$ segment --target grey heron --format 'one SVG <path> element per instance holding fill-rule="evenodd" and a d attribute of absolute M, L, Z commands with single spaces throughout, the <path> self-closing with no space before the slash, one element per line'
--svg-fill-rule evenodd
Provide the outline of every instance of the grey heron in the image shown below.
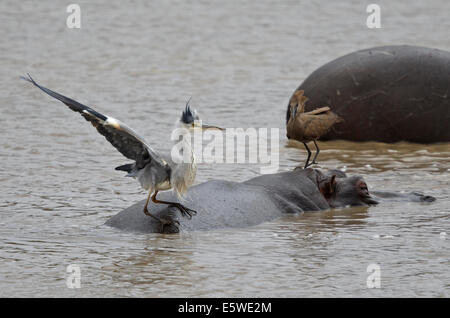
<path fill-rule="evenodd" d="M 21 78 L 33 84 L 44 92 L 62 102 L 72 110 L 79 113 L 88 121 L 123 155 L 135 162 L 116 167 L 115 169 L 127 172 L 127 176 L 136 178 L 144 189 L 148 191 L 148 196 L 143 211 L 147 215 L 161 222 L 162 226 L 173 224 L 173 221 L 168 220 L 155 216 L 148 211 L 149 200 L 157 204 L 166 204 L 177 207 L 182 215 L 190 218 L 197 212 L 188 208 L 177 202 L 160 201 L 156 197 L 158 192 L 173 189 L 180 198 L 194 182 L 197 169 L 195 157 L 188 134 L 194 129 L 215 129 L 224 130 L 220 127 L 202 124 L 196 110 L 191 108 L 188 101 L 176 126 L 181 129 L 182 141 L 183 160 L 172 160 L 170 156 L 162 156 L 155 150 L 139 135 L 132 129 L 122 122 L 112 117 L 104 115 L 89 107 L 40 85 L 35 82 L 28 73 L 28 78 L 21 76 Z"/>

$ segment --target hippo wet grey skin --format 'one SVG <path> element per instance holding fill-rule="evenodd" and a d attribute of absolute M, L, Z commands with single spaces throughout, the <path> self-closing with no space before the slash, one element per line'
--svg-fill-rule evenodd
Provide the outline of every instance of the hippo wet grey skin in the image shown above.
<path fill-rule="evenodd" d="M 347 176 L 344 172 L 337 170 L 323 172 L 317 169 L 303 169 L 297 168 L 291 171 L 259 176 L 241 183 L 218 180 L 214 180 L 199 184 L 189 189 L 185 199 L 198 213 L 192 219 L 178 218 L 176 211 L 173 207 L 153 205 L 150 212 L 161 217 L 178 220 L 180 226 L 169 226 L 162 228 L 159 223 L 145 215 L 142 211 L 145 200 L 139 202 L 122 211 L 108 220 L 105 224 L 124 231 L 147 233 L 175 233 L 179 231 L 186 231 L 207 230 L 230 227 L 238 228 L 251 226 L 273 220 L 289 213 L 298 213 L 318 211 L 349 206 L 356 206 L 377 204 L 386 200 L 426 202 L 432 202 L 436 198 L 416 193 L 402 194 L 387 192 L 370 192 L 362 176 Z M 164 199 L 177 200 L 176 196 L 169 192 L 161 194 Z"/>

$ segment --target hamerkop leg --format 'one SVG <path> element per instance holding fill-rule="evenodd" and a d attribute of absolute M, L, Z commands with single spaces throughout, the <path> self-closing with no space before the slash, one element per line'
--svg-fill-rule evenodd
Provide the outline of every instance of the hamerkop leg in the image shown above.
<path fill-rule="evenodd" d="M 314 144 L 316 148 L 316 152 L 312 162 L 312 164 L 319 164 L 316 162 L 316 158 L 317 158 L 320 151 L 320 150 L 316 142 L 316 140 L 313 140 Z"/>
<path fill-rule="evenodd" d="M 307 143 L 303 142 L 304 145 L 308 153 L 307 159 L 305 163 L 304 169 L 306 169 L 309 165 L 309 160 L 311 156 L 311 152 L 308 146 L 307 147 Z"/>

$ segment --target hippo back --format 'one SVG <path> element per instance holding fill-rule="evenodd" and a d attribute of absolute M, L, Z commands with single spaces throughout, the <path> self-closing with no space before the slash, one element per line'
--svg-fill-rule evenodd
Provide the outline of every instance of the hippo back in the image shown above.
<path fill-rule="evenodd" d="M 190 219 L 180 216 L 178 209 L 162 204 L 155 204 L 150 201 L 148 208 L 149 212 L 159 217 L 171 218 L 179 221 L 179 231 L 206 230 L 227 227 L 246 227 L 258 224 L 281 216 L 282 212 L 279 207 L 263 187 L 255 185 L 245 185 L 240 183 L 216 180 L 203 183 L 190 188 L 184 198 L 180 200 L 171 192 L 158 193 L 158 200 L 180 202 L 187 207 L 196 210 L 197 214 Z M 119 213 L 108 220 L 105 224 L 126 231 L 148 233 L 161 232 L 161 224 L 143 213 L 143 208 L 146 200 L 142 200 Z M 164 232 L 177 232 L 176 227 L 164 228 Z"/>
<path fill-rule="evenodd" d="M 163 204 L 148 203 L 149 212 L 156 216 L 178 220 L 180 224 L 178 229 L 174 226 L 165 227 L 163 232 L 169 232 L 201 230 L 208 230 L 227 227 L 234 228 L 253 226 L 279 217 L 286 213 L 300 213 L 306 211 L 315 211 L 330 208 L 321 195 L 313 181 L 308 177 L 307 173 L 314 175 L 314 169 L 307 169 L 308 171 L 301 170 L 260 176 L 241 183 L 218 180 L 209 181 L 190 188 L 181 203 L 187 207 L 196 210 L 197 214 L 190 219 L 181 216 L 178 210 Z M 143 208 L 146 200 L 142 200 L 119 213 L 108 220 L 105 224 L 126 231 L 149 233 L 156 232 L 162 232 L 161 224 L 143 213 Z M 180 202 L 172 192 L 158 193 L 158 200 Z"/>

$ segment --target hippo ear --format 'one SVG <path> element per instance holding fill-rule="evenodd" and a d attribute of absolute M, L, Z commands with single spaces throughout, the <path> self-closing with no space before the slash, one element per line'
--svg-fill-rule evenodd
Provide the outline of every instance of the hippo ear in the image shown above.
<path fill-rule="evenodd" d="M 329 198 L 334 194 L 336 187 L 336 174 L 334 174 L 330 177 L 328 177 L 320 182 L 319 184 L 319 188 L 320 192 L 324 195 L 324 197 L 328 199 Z"/>

